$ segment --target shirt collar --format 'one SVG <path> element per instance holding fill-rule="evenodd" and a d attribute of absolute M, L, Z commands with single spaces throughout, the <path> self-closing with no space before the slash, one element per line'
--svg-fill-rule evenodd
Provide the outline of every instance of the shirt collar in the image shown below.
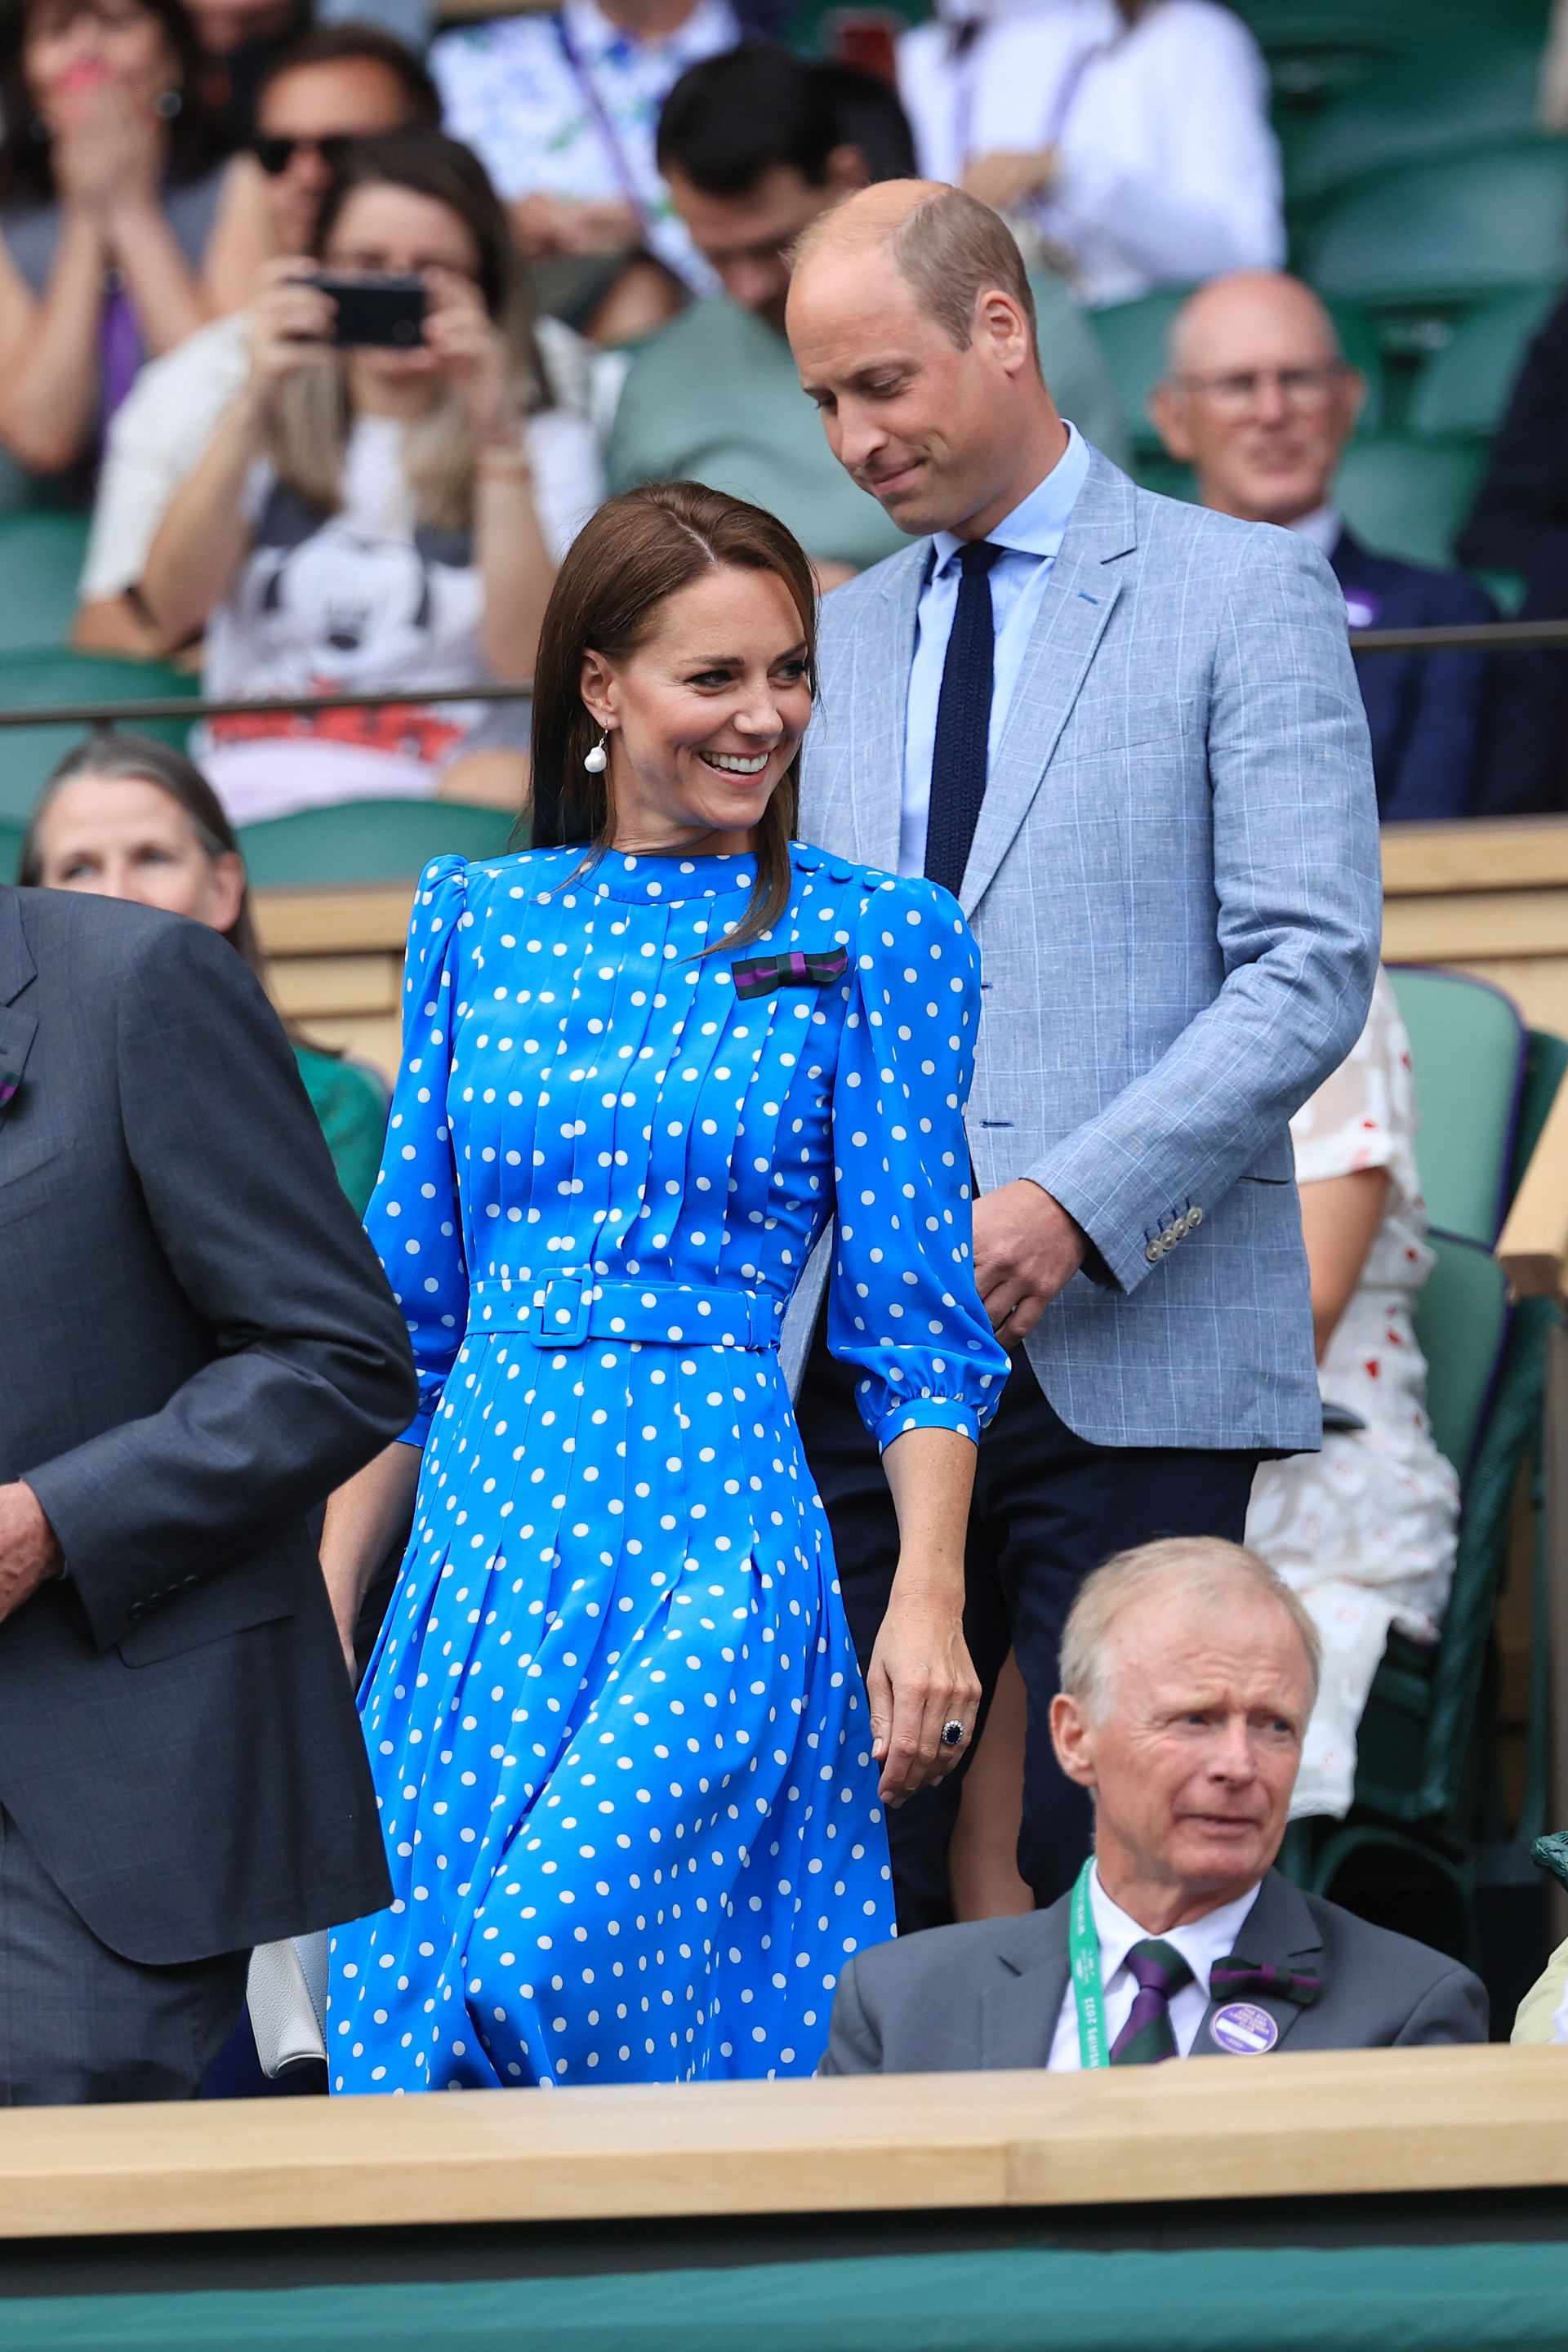
<path fill-rule="evenodd" d="M 688 55 L 697 62 L 739 39 L 739 31 L 728 0 L 699 0 L 690 16 L 672 32 L 657 39 L 637 37 L 614 24 L 594 0 L 564 0 L 562 11 L 574 50 L 584 59 L 597 61 L 616 50 Z"/>
<path fill-rule="evenodd" d="M 1160 1939 L 1173 1946 L 1192 1967 L 1194 1978 L 1207 1997 L 1210 1971 L 1215 1963 L 1230 1955 L 1259 1891 L 1256 1885 L 1242 1895 L 1188 1924 L 1167 1931 Z M 1100 1949 L 1102 1986 L 1108 1990 L 1134 1945 L 1148 1938 L 1151 1932 L 1121 1909 L 1103 1890 L 1096 1863 L 1090 1873 L 1090 1900 Z"/>
<path fill-rule="evenodd" d="M 1287 527 L 1306 538 L 1326 556 L 1331 553 L 1342 530 L 1342 519 L 1333 501 L 1328 501 L 1317 509 L 1297 519 Z"/>
<path fill-rule="evenodd" d="M 1045 478 L 986 536 L 991 544 L 1037 559 L 1054 558 L 1059 551 L 1063 536 L 1089 470 L 1090 450 L 1074 425 L 1068 424 L 1068 446 Z M 948 531 L 934 534 L 934 572 L 942 572 L 967 542 Z"/>

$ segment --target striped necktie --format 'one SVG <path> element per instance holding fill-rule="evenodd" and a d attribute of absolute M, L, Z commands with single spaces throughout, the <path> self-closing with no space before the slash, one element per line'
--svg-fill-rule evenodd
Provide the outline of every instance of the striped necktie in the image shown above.
<path fill-rule="evenodd" d="M 989 571 L 1003 550 L 986 541 L 967 543 L 959 552 L 960 583 L 942 670 L 932 756 L 924 865 L 925 876 L 958 896 L 986 787 L 994 656 L 994 632 Z"/>
<path fill-rule="evenodd" d="M 1139 1987 L 1126 2022 L 1111 2046 L 1110 2064 L 1155 2063 L 1179 2055 L 1169 2013 L 1169 2002 L 1175 1993 L 1194 1981 L 1193 1970 L 1178 1950 L 1166 1941 L 1147 1938 L 1132 1946 L 1125 1962 Z"/>

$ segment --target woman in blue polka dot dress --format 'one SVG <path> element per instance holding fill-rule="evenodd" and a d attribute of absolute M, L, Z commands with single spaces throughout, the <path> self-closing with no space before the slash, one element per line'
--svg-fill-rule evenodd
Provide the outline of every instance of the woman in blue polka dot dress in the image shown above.
<path fill-rule="evenodd" d="M 544 622 L 535 711 L 535 841 L 551 845 L 481 865 L 438 858 L 422 877 L 410 930 L 404 1059 L 369 1225 L 409 1323 L 424 1400 L 416 1426 L 332 1500 L 322 1557 L 345 1639 L 368 1578 L 413 1500 L 413 1535 L 361 1700 L 396 1899 L 334 1937 L 326 2044 L 337 2092 L 805 2074 L 825 2047 L 835 1983 L 848 1957 L 894 1931 L 882 1806 L 952 1769 L 973 1727 L 979 1691 L 962 1633 L 963 1533 L 978 1433 L 1007 1369 L 973 1285 L 963 1123 L 979 1002 L 974 944 L 950 897 L 791 845 L 799 747 L 810 710 L 815 604 L 806 561 L 781 524 L 718 493 L 676 484 L 635 492 L 600 510 L 566 560 Z M 776 1350 L 784 1311 L 815 1240 L 836 1213 L 831 1344 L 859 1368 L 858 1405 L 881 1443 L 904 1536 L 900 1570 L 867 1688 L 849 1643 L 825 1517 L 803 1459 Z"/>

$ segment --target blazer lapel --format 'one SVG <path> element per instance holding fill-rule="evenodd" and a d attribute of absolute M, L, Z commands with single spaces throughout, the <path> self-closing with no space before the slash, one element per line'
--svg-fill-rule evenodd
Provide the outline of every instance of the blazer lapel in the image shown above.
<path fill-rule="evenodd" d="M 37 1031 L 37 1017 L 17 1002 L 35 977 L 36 968 L 22 928 L 20 898 L 15 888 L 0 886 L 0 1126 L 5 1121 L 21 1085 L 27 1057 Z"/>
<path fill-rule="evenodd" d="M 850 754 L 844 772 L 857 861 L 889 873 L 897 872 L 903 791 L 909 679 L 914 653 L 916 614 L 931 548 L 927 541 L 890 562 L 879 586 L 882 603 L 878 626 L 860 626 L 847 687 Z"/>
<path fill-rule="evenodd" d="M 1301 1893 L 1277 1871 L 1270 1870 L 1262 1881 L 1256 1902 L 1242 1928 L 1227 1965 L 1259 1969 L 1272 1966 L 1285 1972 L 1305 1971 L 1321 1976 L 1321 1937 Z M 1214 2022 L 1227 2011 L 1262 2012 L 1277 2029 L 1269 2048 L 1280 2048 L 1302 2014 L 1301 2005 L 1283 1996 L 1250 1993 L 1211 1999 L 1192 2049 L 1192 2056 L 1263 2054 L 1255 2042 L 1253 2024 L 1245 2015 L 1235 2018 L 1215 2035 Z"/>
<path fill-rule="evenodd" d="M 959 898 L 965 916 L 972 918 L 1045 778 L 1046 772 L 1120 593 L 1121 582 L 1106 566 L 1136 546 L 1133 484 L 1104 457 L 1094 452 L 1088 476 L 1055 560 L 986 789 Z"/>
<path fill-rule="evenodd" d="M 982 2002 L 982 2051 L 979 2064 L 985 2070 L 1044 2068 L 1047 2063 L 1068 1979 L 1068 1901 L 1064 1898 L 1046 1910 L 1022 1917 L 998 1948 L 1002 1975 L 985 1990 Z"/>

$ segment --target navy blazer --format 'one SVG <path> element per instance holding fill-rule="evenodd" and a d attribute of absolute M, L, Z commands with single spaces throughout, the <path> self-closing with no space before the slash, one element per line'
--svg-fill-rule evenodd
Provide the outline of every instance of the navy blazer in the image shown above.
<path fill-rule="evenodd" d="M 1369 725 L 1380 817 L 1384 821 L 1453 819 L 1477 812 L 1490 666 L 1485 656 L 1452 653 L 1434 655 L 1367 654 L 1355 660 Z M 1421 566 L 1369 551 L 1343 529 L 1329 560 L 1345 594 L 1352 628 L 1458 625 L 1495 621 L 1498 612 L 1485 590 L 1468 575 Z"/>

